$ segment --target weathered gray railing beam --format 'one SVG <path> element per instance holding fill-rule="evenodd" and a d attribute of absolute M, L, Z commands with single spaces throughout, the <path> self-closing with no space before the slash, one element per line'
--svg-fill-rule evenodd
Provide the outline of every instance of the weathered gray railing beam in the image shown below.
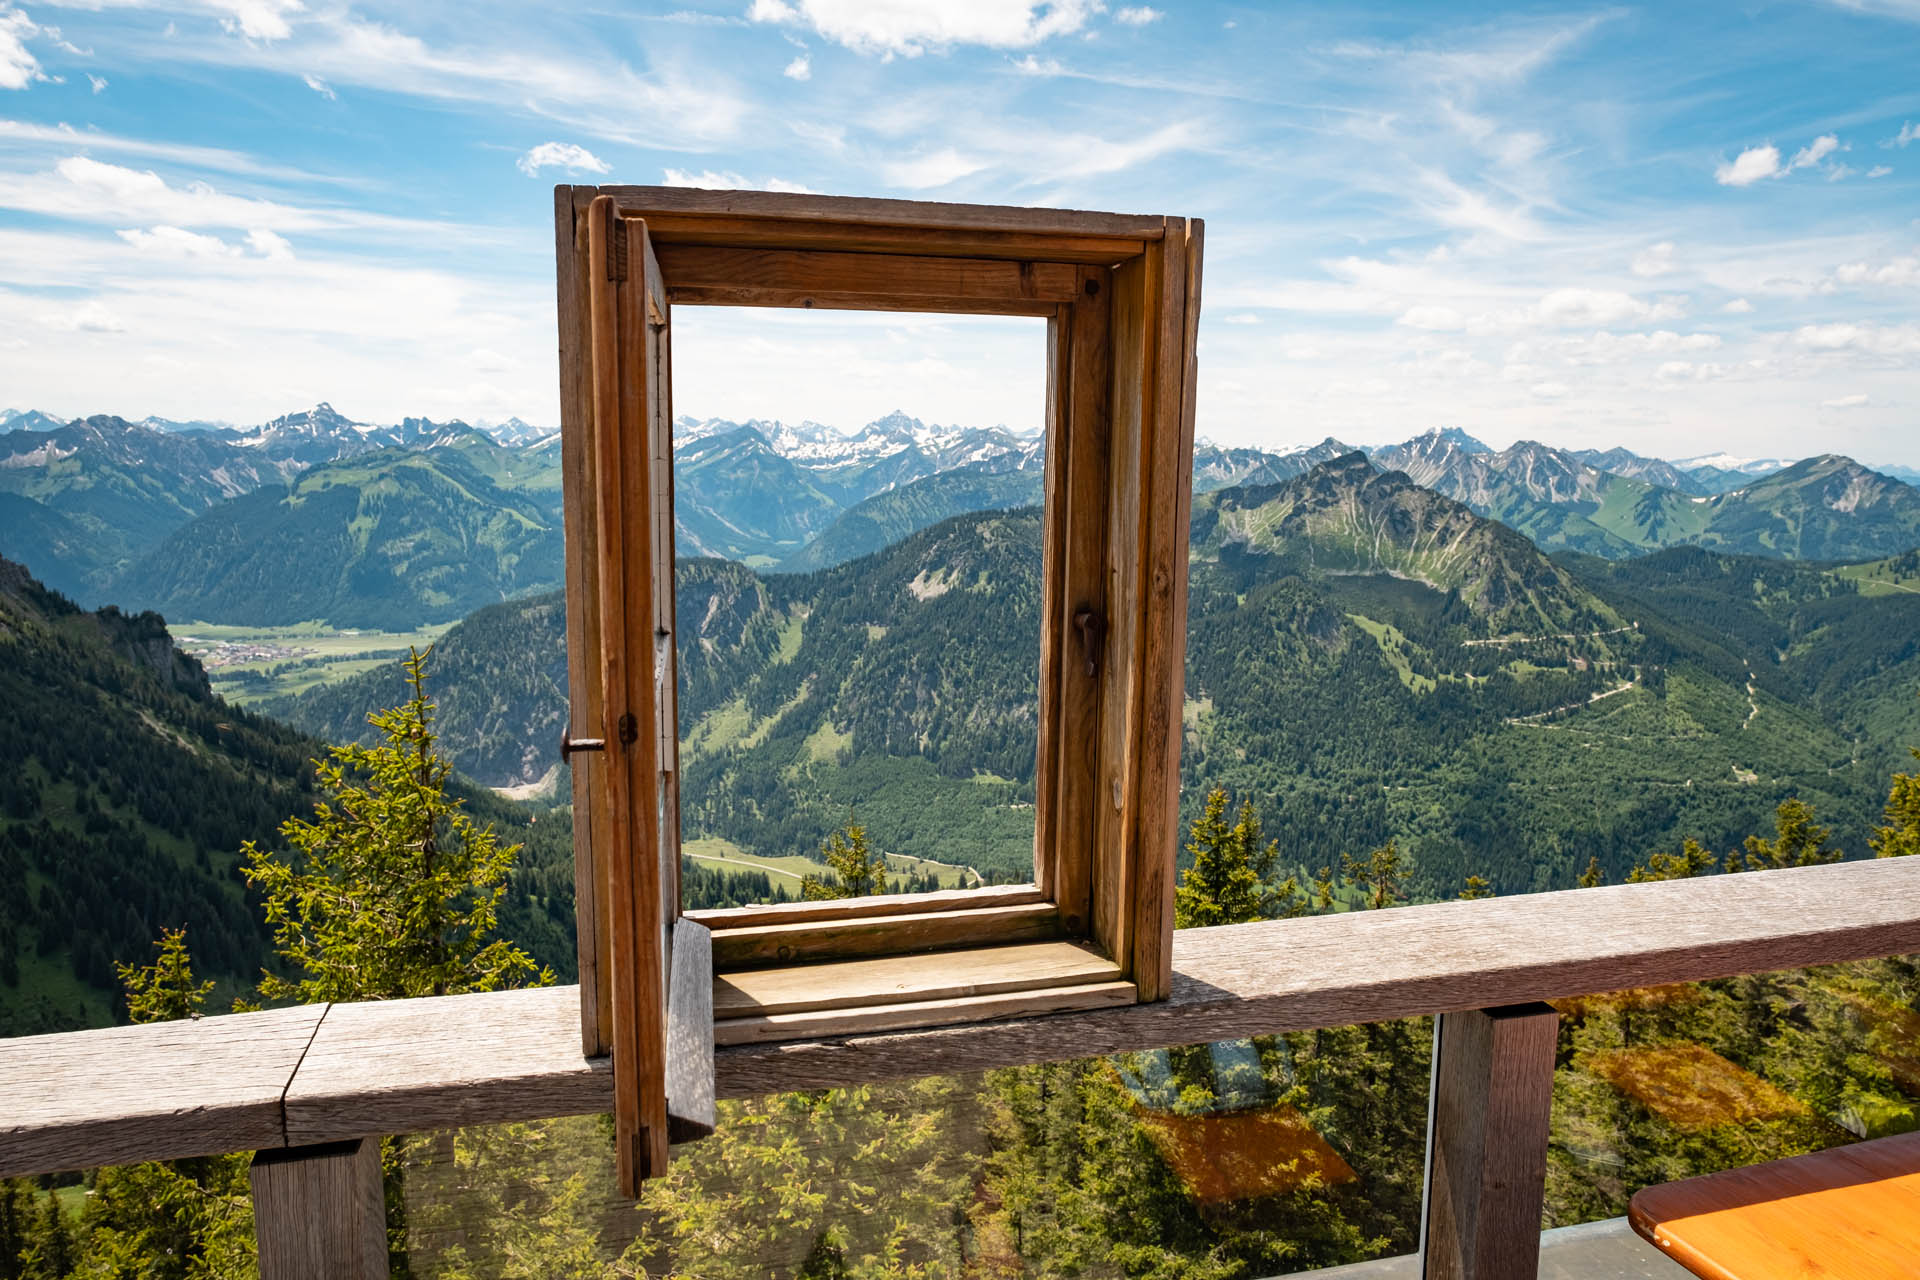
<path fill-rule="evenodd" d="M 1920 951 L 1920 859 L 1902 859 L 1322 916 L 1177 933 L 1172 996 L 1158 1003 L 970 1026 L 720 1049 L 714 1058 L 721 1098 L 953 1072 L 1396 1018 Z M 612 1091 L 606 1060 L 580 1057 L 577 987 L 337 1006 L 0 1041 L 0 1175 L 32 1173 L 608 1110 Z"/>

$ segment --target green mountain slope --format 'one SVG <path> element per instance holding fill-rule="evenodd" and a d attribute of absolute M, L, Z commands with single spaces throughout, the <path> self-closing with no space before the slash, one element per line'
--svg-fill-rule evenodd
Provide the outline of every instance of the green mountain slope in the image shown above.
<path fill-rule="evenodd" d="M 238 873 L 241 844 L 250 839 L 271 845 L 280 822 L 312 806 L 312 760 L 326 750 L 317 739 L 217 698 L 198 663 L 177 649 L 158 615 L 85 611 L 39 585 L 20 565 L 0 559 L 0 880 L 10 891 L 0 895 L 0 1036 L 103 1024 L 117 1017 L 119 985 L 114 965 L 150 960 L 152 943 L 164 928 L 186 926 L 197 969 L 221 982 L 217 1002 L 251 986 L 270 957 L 270 939 Z M 565 814 L 543 816 L 460 782 L 457 786 L 475 816 L 525 846 L 502 909 L 502 930 L 564 976 L 574 972 L 572 842 Z"/>
<path fill-rule="evenodd" d="M 311 468 L 287 489 L 258 491 L 216 506 L 176 532 L 124 575 L 119 586 L 123 597 L 176 618 L 280 626 L 320 618 L 339 626 L 397 629 L 458 618 L 489 602 L 560 585 L 563 575 L 563 535 L 554 491 L 525 493 L 496 481 L 500 446 L 464 440 L 459 447 L 385 450 Z M 544 482 L 548 472 L 531 467 L 524 479 Z"/>
<path fill-rule="evenodd" d="M 1805 460 L 1711 500 L 1712 513 L 1708 527 L 1696 538 L 1703 545 L 1738 552 L 1800 559 L 1863 560 L 1920 547 L 1920 490 L 1838 455 L 1827 454 Z"/>
<path fill-rule="evenodd" d="M 880 550 L 911 534 L 954 515 L 983 510 L 1011 508 L 1035 504 L 1043 497 L 1044 477 L 1039 471 L 990 472 L 973 467 L 935 474 L 870 497 L 844 512 L 826 529 L 778 566 L 782 572 L 807 572 L 836 565 Z"/>
<path fill-rule="evenodd" d="M 1226 490 L 1195 500 L 1183 805 L 1217 782 L 1256 798 L 1293 865 L 1311 869 L 1394 837 L 1403 841 L 1426 891 L 1450 896 L 1468 873 L 1489 875 L 1503 892 L 1568 884 L 1594 855 L 1613 873 L 1689 834 L 1722 849 L 1767 826 L 1777 802 L 1795 794 L 1813 803 L 1849 849 L 1860 852 L 1901 746 L 1920 741 L 1920 595 L 1863 596 L 1836 572 L 1689 548 L 1638 561 L 1549 560 L 1509 528 L 1346 456 L 1285 484 Z M 957 515 L 862 559 L 806 575 L 765 575 L 725 561 L 683 561 L 677 590 L 681 623 L 683 808 L 686 839 L 766 859 L 806 854 L 853 815 L 885 851 L 966 863 L 999 878 L 1024 875 L 1030 862 L 1039 553 L 1038 515 L 1025 510 Z M 505 649 L 554 643 L 535 602 L 499 609 L 484 704 L 543 725 L 561 715 L 561 690 Z M 466 700 L 449 689 L 448 743 L 491 738 L 455 720 Z M 552 763 L 544 728 L 523 771 L 487 781 L 520 781 Z"/>

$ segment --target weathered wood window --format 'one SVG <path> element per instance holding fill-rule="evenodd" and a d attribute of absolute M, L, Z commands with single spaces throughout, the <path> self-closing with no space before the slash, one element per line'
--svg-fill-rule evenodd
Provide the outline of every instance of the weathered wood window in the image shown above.
<path fill-rule="evenodd" d="M 675 307 L 717 305 L 1040 316 L 1047 320 L 1046 459 L 1033 884 L 688 913 L 712 938 L 714 1039 L 723 1044 L 941 1024 L 1165 998 L 1170 977 L 1201 223 L 1179 218 L 646 187 L 559 187 L 555 198 L 573 732 L 605 747 L 573 762 L 583 1032 L 588 1053 L 614 1053 L 623 1159 L 648 1172 L 664 1161 L 663 1058 L 676 935 L 680 833 L 674 632 L 671 339 Z"/>

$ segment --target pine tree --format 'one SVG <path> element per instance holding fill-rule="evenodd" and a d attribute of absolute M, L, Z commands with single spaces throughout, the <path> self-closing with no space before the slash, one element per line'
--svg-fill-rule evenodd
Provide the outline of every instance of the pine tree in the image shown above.
<path fill-rule="evenodd" d="M 1175 928 L 1206 927 L 1300 914 L 1303 909 L 1297 880 L 1291 876 L 1277 886 L 1267 883 L 1279 856 L 1278 841 L 1263 841 L 1262 825 L 1249 800 L 1243 799 L 1235 823 L 1229 826 L 1224 817 L 1230 796 L 1224 788 L 1214 788 L 1207 796 L 1204 812 L 1192 822 L 1187 849 L 1193 859 L 1176 891 Z"/>
<path fill-rule="evenodd" d="M 1831 830 L 1814 824 L 1812 807 L 1797 799 L 1789 798 L 1777 807 L 1775 816 L 1776 834 L 1772 840 L 1750 835 L 1744 842 L 1744 858 L 1738 849 L 1728 855 L 1727 870 L 1733 872 L 1825 864 L 1839 860 L 1843 852 L 1827 845 Z"/>
<path fill-rule="evenodd" d="M 1920 773 L 1909 774 L 1895 774 L 1884 812 L 1885 824 L 1875 829 L 1869 840 L 1869 845 L 1877 858 L 1920 855 Z M 1920 759 L 1920 749 L 1912 749 L 1915 759 Z"/>
<path fill-rule="evenodd" d="M 868 896 L 885 891 L 887 870 L 884 855 L 869 849 L 865 827 L 850 820 L 844 830 L 833 833 L 821 849 L 821 854 L 833 877 L 825 880 L 811 875 L 802 878 L 802 897 L 806 900 L 825 900 Z"/>
<path fill-rule="evenodd" d="M 1477 875 L 1469 875 L 1466 879 L 1465 884 L 1458 896 L 1460 900 L 1479 900 L 1495 896 L 1491 883 L 1484 878 Z"/>
<path fill-rule="evenodd" d="M 1719 869 L 1719 859 L 1691 837 L 1684 839 L 1681 852 L 1677 854 L 1657 852 L 1650 854 L 1647 864 L 1633 868 L 1627 878 L 1629 883 L 1640 883 L 1684 879 L 1712 874 Z"/>
<path fill-rule="evenodd" d="M 296 979 L 264 973 L 259 988 L 263 998 L 307 1003 L 434 996 L 551 982 L 551 974 L 513 943 L 492 936 L 519 845 L 501 847 L 491 827 L 478 827 L 446 790 L 452 767 L 436 751 L 434 708 L 425 687 L 428 652 L 412 650 L 404 664 L 411 697 L 403 704 L 368 717 L 385 738 L 375 746 L 337 746 L 316 767 L 322 796 L 311 820 L 292 816 L 279 829 L 289 854 L 244 845 L 246 878 L 261 892 L 278 953 Z"/>
<path fill-rule="evenodd" d="M 1605 874 L 1600 865 L 1598 857 L 1595 855 L 1590 857 L 1589 863 L 1578 879 L 1578 887 L 1583 888 L 1597 887 L 1605 883 Z"/>
<path fill-rule="evenodd" d="M 165 930 L 157 946 L 160 955 L 151 966 L 116 965 L 116 972 L 124 989 L 129 1019 L 135 1024 L 200 1017 L 206 999 L 215 985 L 214 980 L 195 983 L 184 928 Z"/>
<path fill-rule="evenodd" d="M 1365 905 L 1370 909 L 1389 908 L 1401 899 L 1404 874 L 1401 854 L 1394 839 L 1362 856 L 1342 855 L 1345 875 L 1366 893 Z"/>

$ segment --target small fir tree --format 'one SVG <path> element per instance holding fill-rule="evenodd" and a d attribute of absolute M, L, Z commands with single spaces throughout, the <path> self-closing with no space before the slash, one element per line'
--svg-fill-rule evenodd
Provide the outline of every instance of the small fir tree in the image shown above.
<path fill-rule="evenodd" d="M 1458 897 L 1463 900 L 1479 900 L 1495 896 L 1491 883 L 1484 878 L 1477 875 L 1469 875 L 1466 879 L 1465 884 Z"/>
<path fill-rule="evenodd" d="M 316 766 L 322 798 L 311 820 L 291 817 L 279 828 L 289 854 L 244 845 L 246 877 L 261 893 L 278 952 L 295 978 L 264 974 L 259 989 L 265 999 L 310 1002 L 408 998 L 550 983 L 552 975 L 512 942 L 492 936 L 519 845 L 501 846 L 492 828 L 477 826 L 446 790 L 452 767 L 437 753 L 434 708 L 425 687 L 429 651 L 412 650 L 404 664 L 411 697 L 404 704 L 368 716 L 384 738 L 374 746 L 337 746 Z"/>
<path fill-rule="evenodd" d="M 1268 882 L 1280 854 L 1277 841 L 1263 841 L 1262 825 L 1249 800 L 1243 798 L 1236 820 L 1230 827 L 1225 816 L 1230 797 L 1224 788 L 1215 788 L 1207 795 L 1204 812 L 1193 821 L 1186 847 L 1193 860 L 1176 891 L 1175 928 L 1214 926 L 1298 914 L 1304 909 L 1296 878 L 1290 877 L 1276 886 Z"/>
<path fill-rule="evenodd" d="M 1909 774 L 1895 774 L 1884 812 L 1885 823 L 1877 828 L 1869 838 L 1869 846 L 1877 858 L 1920 855 L 1920 773 Z M 1912 754 L 1920 760 L 1920 749 L 1913 749 Z"/>
<path fill-rule="evenodd" d="M 1659 852 L 1650 853 L 1647 864 L 1631 869 L 1627 878 L 1629 883 L 1641 883 L 1692 878 L 1715 873 L 1720 866 L 1716 856 L 1691 837 L 1684 839 L 1680 854 L 1671 854 Z"/>
<path fill-rule="evenodd" d="M 124 989 L 129 1019 L 134 1024 L 198 1018 L 215 984 L 211 979 L 196 984 L 185 939 L 185 928 L 165 930 L 156 947 L 160 955 L 150 966 L 116 965 L 116 973 Z"/>
<path fill-rule="evenodd" d="M 1739 850 L 1728 853 L 1727 871 L 1759 870 L 1823 864 L 1839 860 L 1843 852 L 1828 845 L 1830 830 L 1813 822 L 1813 809 L 1802 801 L 1789 798 L 1777 807 L 1775 816 L 1776 834 L 1772 841 L 1757 835 L 1747 837 L 1744 843 L 1744 858 Z"/>
<path fill-rule="evenodd" d="M 1578 879 L 1578 887 L 1583 888 L 1599 887 L 1605 883 L 1605 873 L 1601 867 L 1597 855 L 1590 857 L 1589 863 Z"/>
<path fill-rule="evenodd" d="M 1365 907 L 1371 909 L 1380 909 L 1392 906 L 1401 899 L 1405 874 L 1396 840 L 1391 840 L 1361 857 L 1342 855 L 1346 877 L 1365 892 Z"/>
<path fill-rule="evenodd" d="M 870 850 L 864 826 L 850 820 L 846 828 L 832 834 L 820 851 L 831 872 L 831 878 L 825 879 L 809 875 L 802 878 L 802 897 L 806 900 L 824 900 L 861 897 L 885 892 L 887 866 L 883 854 Z"/>

